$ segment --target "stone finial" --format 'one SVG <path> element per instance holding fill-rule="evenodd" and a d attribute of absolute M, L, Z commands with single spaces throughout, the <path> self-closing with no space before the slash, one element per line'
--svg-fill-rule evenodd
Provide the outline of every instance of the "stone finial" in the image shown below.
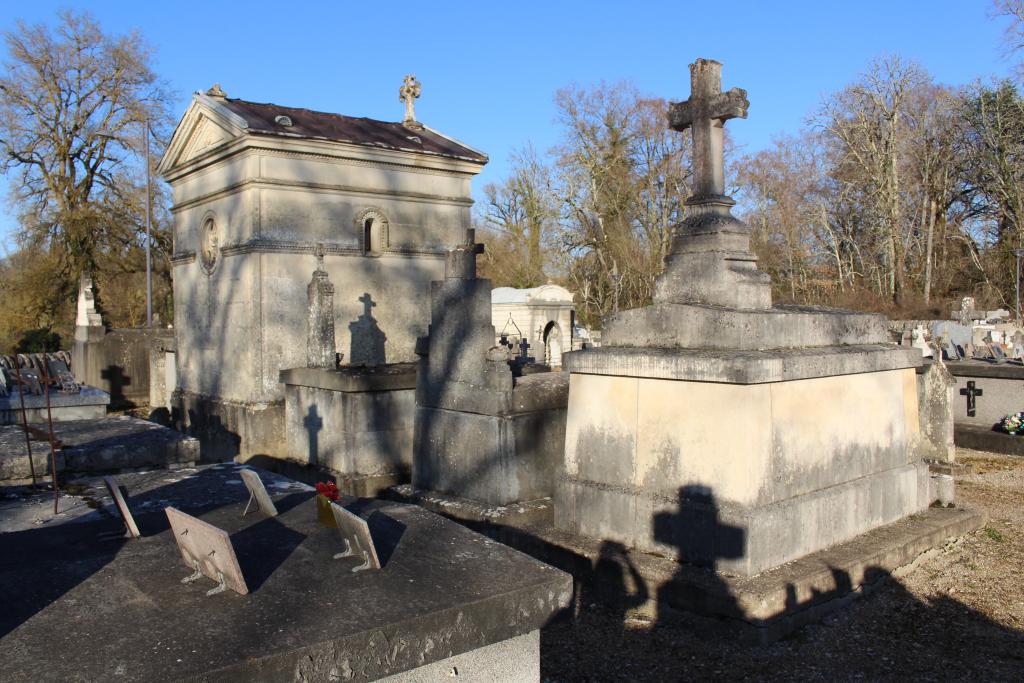
<path fill-rule="evenodd" d="M 415 119 L 414 104 L 414 100 L 420 97 L 421 91 L 421 85 L 416 79 L 414 75 L 410 74 L 405 76 L 404 82 L 399 91 L 399 98 L 405 105 L 405 115 L 403 121 L 403 125 L 410 127 L 422 127 Z"/>
<path fill-rule="evenodd" d="M 690 207 L 687 218 L 675 227 L 664 271 L 655 284 L 654 303 L 705 304 L 740 309 L 765 309 L 771 307 L 770 278 L 756 268 L 756 258 L 750 249 L 750 232 L 748 227 L 729 213 L 734 201 L 724 194 L 724 174 L 723 125 L 726 120 L 746 117 L 749 104 L 745 91 L 737 88 L 721 93 L 721 64 L 713 60 L 697 59 L 691 66 L 691 98 L 683 103 L 670 103 L 668 115 L 670 127 L 677 131 L 692 130 L 693 194 L 685 203 Z"/>
<path fill-rule="evenodd" d="M 220 83 L 215 83 L 212 87 L 207 90 L 205 94 L 210 97 L 225 98 L 227 97 L 226 93 L 221 89 Z"/>

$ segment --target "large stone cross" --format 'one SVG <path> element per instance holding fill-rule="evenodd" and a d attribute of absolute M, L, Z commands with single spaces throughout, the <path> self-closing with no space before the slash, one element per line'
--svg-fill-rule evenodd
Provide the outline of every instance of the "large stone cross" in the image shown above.
<path fill-rule="evenodd" d="M 416 79 L 414 75 L 410 74 L 405 76 L 404 82 L 399 91 L 400 98 L 405 104 L 405 116 L 403 121 L 403 125 L 416 125 L 414 109 L 414 100 L 420 97 L 421 91 L 421 85 Z"/>
<path fill-rule="evenodd" d="M 721 89 L 721 63 L 713 60 L 699 59 L 690 65 L 691 79 L 691 95 L 689 100 L 679 103 L 670 103 L 669 124 L 673 130 L 683 131 L 691 127 L 693 140 L 693 169 L 694 175 L 693 194 L 694 198 L 721 196 L 725 195 L 724 176 L 723 126 L 725 120 L 735 118 L 746 118 L 749 104 L 745 90 L 735 88 L 723 93 Z"/>

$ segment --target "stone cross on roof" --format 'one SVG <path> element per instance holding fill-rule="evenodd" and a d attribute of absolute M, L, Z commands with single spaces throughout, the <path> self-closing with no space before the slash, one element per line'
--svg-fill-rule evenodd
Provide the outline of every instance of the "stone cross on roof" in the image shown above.
<path fill-rule="evenodd" d="M 691 79 L 691 95 L 689 100 L 679 103 L 670 103 L 669 124 L 673 130 L 683 131 L 691 127 L 693 139 L 693 197 L 698 198 L 724 195 L 723 125 L 726 120 L 734 118 L 746 118 L 749 104 L 745 90 L 734 88 L 725 93 L 721 91 L 721 63 L 713 60 L 699 59 L 690 65 Z"/>
<path fill-rule="evenodd" d="M 414 107 L 414 99 L 419 98 L 421 93 L 421 85 L 416 79 L 414 75 L 410 74 L 405 76 L 404 82 L 399 91 L 399 99 L 405 103 L 405 116 L 402 124 L 416 126 L 417 122 L 415 118 Z"/>

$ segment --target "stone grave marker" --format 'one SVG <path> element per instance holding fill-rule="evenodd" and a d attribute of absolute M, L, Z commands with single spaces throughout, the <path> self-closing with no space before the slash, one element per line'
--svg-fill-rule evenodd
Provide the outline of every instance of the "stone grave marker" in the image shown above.
<path fill-rule="evenodd" d="M 111 497 L 112 498 L 126 528 L 125 537 L 138 538 L 141 536 L 132 514 L 126 500 L 121 487 L 117 485 L 113 477 L 105 476 L 104 482 Z"/>
<path fill-rule="evenodd" d="M 912 332 L 912 346 L 919 349 L 921 352 L 923 357 L 932 357 L 933 353 L 932 349 L 926 338 L 926 331 L 923 325 L 917 325 Z"/>
<path fill-rule="evenodd" d="M 369 569 L 380 569 L 381 565 L 376 550 L 367 522 L 361 517 L 332 502 L 331 507 L 338 529 L 346 548 L 344 552 L 335 554 L 333 559 L 362 556 L 363 564 L 353 568 L 351 572 L 357 572 Z"/>
<path fill-rule="evenodd" d="M 250 491 L 250 496 L 242 516 L 248 514 L 251 504 L 255 501 L 258 509 L 266 515 L 273 517 L 277 516 L 278 512 L 270 496 L 258 474 L 255 470 L 247 468 L 240 470 L 240 475 L 246 487 Z"/>
<path fill-rule="evenodd" d="M 1024 358 L 1024 332 L 1018 329 L 1012 336 L 1012 357 L 1019 360 Z"/>
<path fill-rule="evenodd" d="M 208 591 L 207 596 L 223 592 L 229 588 L 243 595 L 248 594 L 248 589 L 227 532 L 206 522 L 168 506 L 165 510 L 176 542 L 186 565 L 194 570 L 193 574 L 182 579 L 182 583 L 191 583 L 204 575 L 218 582 L 218 586 Z"/>

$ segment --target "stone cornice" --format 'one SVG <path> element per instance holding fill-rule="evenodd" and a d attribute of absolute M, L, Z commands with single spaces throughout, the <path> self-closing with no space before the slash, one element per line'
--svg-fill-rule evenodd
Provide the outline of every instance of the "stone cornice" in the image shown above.
<path fill-rule="evenodd" d="M 180 265 L 186 265 L 195 262 L 196 258 L 196 251 L 185 251 L 183 252 L 179 252 L 171 255 L 170 260 L 172 267 L 176 267 Z"/>
<path fill-rule="evenodd" d="M 312 242 L 258 238 L 238 243 L 226 245 L 221 248 L 220 253 L 223 257 L 255 253 L 315 254 L 317 243 Z M 349 247 L 323 243 L 327 255 L 374 258 L 397 257 L 401 258 L 420 257 L 428 257 L 443 258 L 446 253 L 445 249 L 440 247 L 436 250 L 400 248 L 391 248 L 379 254 L 367 255 L 357 247 Z M 191 263 L 196 260 L 196 253 L 192 251 L 174 254 L 171 258 L 172 265 L 176 266 Z"/>
<path fill-rule="evenodd" d="M 179 166 L 162 170 L 165 180 L 172 184 L 186 176 L 239 155 L 253 152 L 276 155 L 326 160 L 348 164 L 400 169 L 405 172 L 462 177 L 472 177 L 479 173 L 484 164 L 461 159 L 396 150 L 382 149 L 353 144 L 315 140 L 278 139 L 271 136 L 258 136 L 244 133 L 233 141 L 218 146 L 202 153 Z"/>
<path fill-rule="evenodd" d="M 217 191 L 198 196 L 175 205 L 170 209 L 173 214 L 212 200 L 232 195 L 249 188 L 277 188 L 351 195 L 366 195 L 382 197 L 392 197 L 408 201 L 441 204 L 449 204 L 469 207 L 475 202 L 469 197 L 454 197 L 424 193 L 390 190 L 381 190 L 366 188 L 358 188 L 353 186 L 306 182 L 293 182 L 254 178 L 235 183 Z"/>

